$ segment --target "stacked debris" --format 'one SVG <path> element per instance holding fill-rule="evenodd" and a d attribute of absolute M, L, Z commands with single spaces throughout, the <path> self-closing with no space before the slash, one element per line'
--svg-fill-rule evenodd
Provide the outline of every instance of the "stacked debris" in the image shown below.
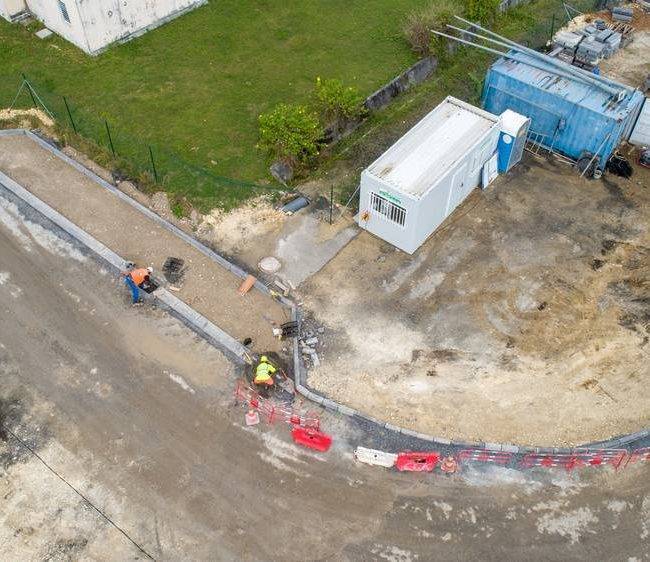
<path fill-rule="evenodd" d="M 609 23 L 602 19 L 596 19 L 581 29 L 574 31 L 559 31 L 553 38 L 551 55 L 570 64 L 591 70 L 595 69 L 601 60 L 611 57 L 620 49 L 625 47 L 631 40 L 633 28 L 625 23 Z"/>
<path fill-rule="evenodd" d="M 633 8 L 627 7 L 615 7 L 611 9 L 612 17 L 614 20 L 629 23 L 632 21 L 634 13 Z"/>
<path fill-rule="evenodd" d="M 320 360 L 317 353 L 317 347 L 320 345 L 319 338 L 314 331 L 306 331 L 300 341 L 300 349 L 304 359 L 310 361 L 314 368 L 320 366 Z M 324 334 L 324 328 L 320 327 L 315 330 L 320 335 Z"/>

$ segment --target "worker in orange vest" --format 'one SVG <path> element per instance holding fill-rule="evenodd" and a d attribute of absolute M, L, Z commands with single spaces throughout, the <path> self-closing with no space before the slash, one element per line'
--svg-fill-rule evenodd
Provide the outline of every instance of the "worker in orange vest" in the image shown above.
<path fill-rule="evenodd" d="M 129 287 L 132 297 L 132 303 L 134 306 L 140 304 L 139 299 L 139 294 L 140 288 L 144 282 L 149 280 L 150 275 L 153 271 L 153 267 L 148 267 L 146 268 L 134 268 L 123 272 L 125 284 Z"/>
<path fill-rule="evenodd" d="M 272 375 L 276 372 L 276 368 L 271 364 L 269 362 L 267 356 L 262 356 L 256 370 L 254 381 L 254 385 L 265 386 L 272 386 L 274 383 Z"/>

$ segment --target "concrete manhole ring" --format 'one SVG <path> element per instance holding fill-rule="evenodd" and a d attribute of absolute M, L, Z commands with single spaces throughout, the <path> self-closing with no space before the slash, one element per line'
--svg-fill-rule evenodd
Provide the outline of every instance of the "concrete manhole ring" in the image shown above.
<path fill-rule="evenodd" d="M 280 270 L 281 264 L 279 260 L 273 256 L 269 256 L 262 259 L 258 264 L 259 269 L 265 273 L 269 274 L 273 274 Z"/>

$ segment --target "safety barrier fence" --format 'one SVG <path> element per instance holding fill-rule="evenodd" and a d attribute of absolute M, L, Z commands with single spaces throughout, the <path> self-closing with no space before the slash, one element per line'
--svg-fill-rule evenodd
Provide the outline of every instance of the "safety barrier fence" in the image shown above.
<path fill-rule="evenodd" d="M 270 399 L 262 397 L 258 392 L 249 386 L 244 381 L 239 380 L 236 385 L 234 393 L 235 398 L 238 403 L 246 403 L 248 407 L 256 410 L 263 415 L 268 424 L 272 424 L 278 421 L 287 423 L 293 426 L 297 426 L 319 430 L 320 428 L 320 418 L 318 414 L 312 411 L 301 412 L 299 409 L 286 404 L 279 404 Z"/>
<path fill-rule="evenodd" d="M 439 465 L 442 472 L 451 472 L 443 469 L 443 464 L 451 462 L 455 467 L 470 463 L 487 464 L 516 467 L 521 469 L 540 468 L 558 468 L 570 471 L 576 469 L 589 467 L 610 466 L 617 470 L 631 464 L 644 461 L 650 461 L 650 447 L 629 451 L 622 449 L 576 449 L 567 453 L 542 453 L 533 452 L 518 456 L 511 452 L 494 451 L 485 449 L 464 449 L 446 457 L 441 451 L 390 453 L 358 446 L 355 451 L 355 459 L 362 463 L 405 471 L 416 472 L 431 472 Z"/>
<path fill-rule="evenodd" d="M 242 380 L 239 380 L 235 387 L 234 396 L 237 403 L 246 404 L 249 410 L 246 418 L 248 423 L 250 412 L 254 411 L 263 417 L 269 425 L 279 421 L 288 424 L 291 428 L 292 439 L 299 445 L 321 452 L 327 451 L 332 443 L 332 438 L 320 430 L 320 417 L 312 411 L 303 412 L 299 409 L 287 404 L 277 403 L 271 399 L 262 396 Z"/>

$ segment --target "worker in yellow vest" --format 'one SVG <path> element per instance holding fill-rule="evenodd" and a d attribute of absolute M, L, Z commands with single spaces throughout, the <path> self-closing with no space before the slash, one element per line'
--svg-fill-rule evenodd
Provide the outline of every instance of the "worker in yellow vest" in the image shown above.
<path fill-rule="evenodd" d="M 266 356 L 262 356 L 258 365 L 256 369 L 254 381 L 254 385 L 267 386 L 272 386 L 274 383 L 272 375 L 276 372 L 276 368 L 270 364 Z"/>

